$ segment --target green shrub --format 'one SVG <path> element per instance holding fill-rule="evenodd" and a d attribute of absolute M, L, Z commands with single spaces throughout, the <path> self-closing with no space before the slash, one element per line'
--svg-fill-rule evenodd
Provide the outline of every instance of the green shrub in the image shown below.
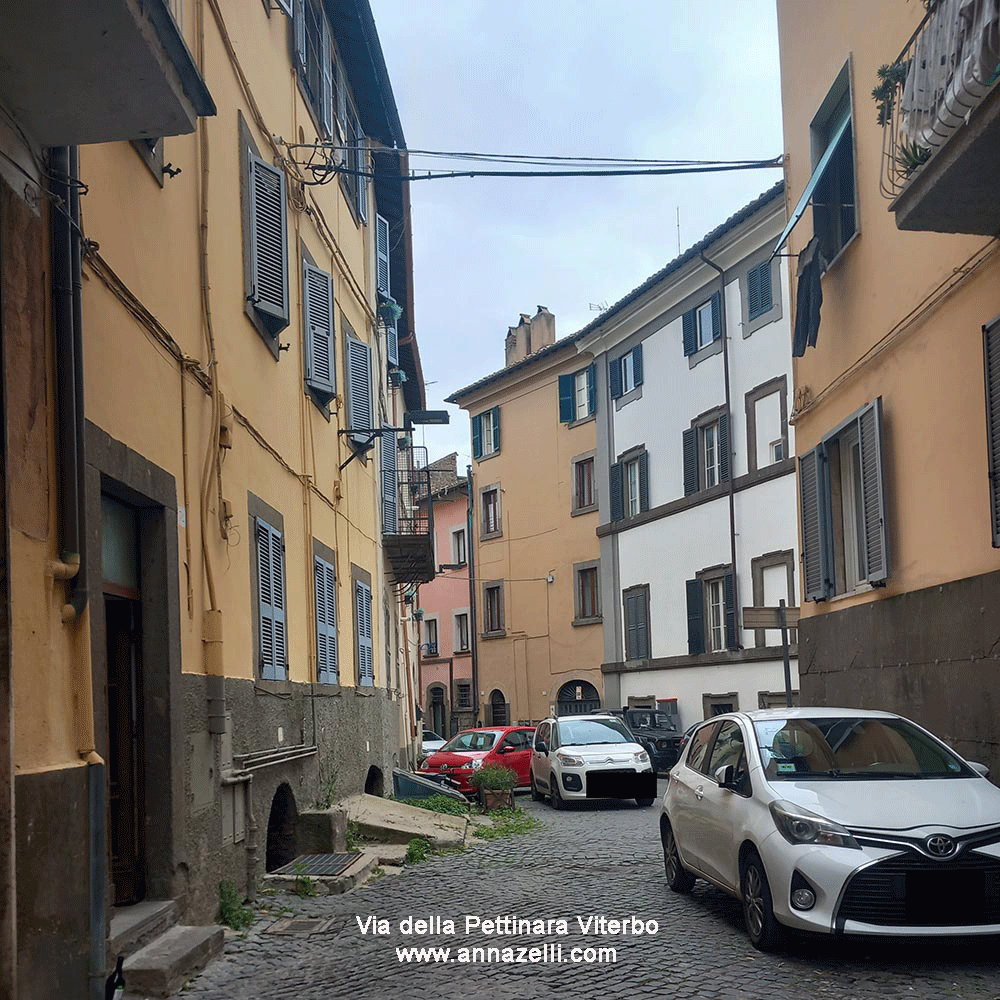
<path fill-rule="evenodd" d="M 517 773 L 513 769 L 501 766 L 490 766 L 482 768 L 474 774 L 470 780 L 470 785 L 478 790 L 499 791 L 511 791 L 516 787 L 518 780 Z"/>
<path fill-rule="evenodd" d="M 398 800 L 403 803 L 438 813 L 451 815 L 462 816 L 469 815 L 469 804 L 446 795 L 436 794 L 423 799 L 413 798 L 406 798 Z"/>
<path fill-rule="evenodd" d="M 408 843 L 407 847 L 406 860 L 407 863 L 417 863 L 421 862 L 427 858 L 431 851 L 430 843 L 425 838 L 412 838 Z"/>
<path fill-rule="evenodd" d="M 540 826 L 538 821 L 534 816 L 516 808 L 495 810 L 489 814 L 492 820 L 492 826 L 479 826 L 474 832 L 475 836 L 484 839 L 497 839 L 530 832 Z"/>
<path fill-rule="evenodd" d="M 219 883 L 220 904 L 219 909 L 220 921 L 234 930 L 241 931 L 249 927 L 255 918 L 251 908 L 243 905 L 243 901 L 235 885 L 231 881 L 224 880 Z"/>

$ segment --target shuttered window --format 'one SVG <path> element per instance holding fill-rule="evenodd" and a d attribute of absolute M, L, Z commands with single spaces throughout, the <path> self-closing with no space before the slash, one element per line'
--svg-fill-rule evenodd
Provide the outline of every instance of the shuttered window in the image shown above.
<path fill-rule="evenodd" d="M 649 467 L 648 452 L 644 449 L 637 452 L 628 453 L 610 467 L 609 479 L 611 508 L 611 521 L 617 521 L 649 510 Z"/>
<path fill-rule="evenodd" d="M 355 606 L 357 661 L 357 679 L 360 687 L 374 687 L 374 681 L 372 602 L 371 588 L 365 583 L 359 580 L 355 582 Z"/>
<path fill-rule="evenodd" d="M 473 452 L 474 458 L 479 459 L 500 451 L 500 408 L 497 406 L 472 418 Z"/>
<path fill-rule="evenodd" d="M 618 399 L 632 391 L 643 383 L 643 363 L 642 346 L 640 342 L 630 351 L 609 363 L 609 388 L 612 399 Z"/>
<path fill-rule="evenodd" d="M 371 350 L 368 344 L 348 335 L 345 339 L 347 351 L 346 365 L 347 413 L 347 429 L 352 432 L 350 436 L 354 443 L 363 446 L 369 445 L 372 437 L 373 419 L 373 411 L 371 365 Z"/>
<path fill-rule="evenodd" d="M 771 275 L 772 271 L 770 260 L 765 260 L 747 272 L 747 293 L 748 297 L 747 310 L 748 319 L 752 320 L 770 311 L 773 306 L 773 299 Z"/>
<path fill-rule="evenodd" d="M 691 427 L 682 432 L 684 494 L 688 495 L 730 481 L 730 447 L 729 418 L 726 412 L 714 411 L 712 414 L 696 419 Z"/>
<path fill-rule="evenodd" d="M 991 523 L 992 543 L 994 547 L 1000 547 L 1000 321 L 983 329 L 984 339 L 984 361 L 986 390 L 988 469 L 991 512 Z"/>
<path fill-rule="evenodd" d="M 283 172 L 270 165 L 247 149 L 247 183 L 249 274 L 248 299 L 266 330 L 274 337 L 288 324 L 288 293 L 285 180 Z"/>
<path fill-rule="evenodd" d="M 649 588 L 647 584 L 626 589 L 623 593 L 625 660 L 647 659 L 651 656 L 650 649 L 649 624 Z"/>
<path fill-rule="evenodd" d="M 816 447 L 799 458 L 799 494 L 803 547 L 803 577 L 806 600 L 818 601 L 853 590 L 861 584 L 883 585 L 890 573 L 890 554 L 887 527 L 884 459 L 882 439 L 882 406 L 880 397 L 855 413 Z"/>
<path fill-rule="evenodd" d="M 682 317 L 682 335 L 684 356 L 692 356 L 700 350 L 710 346 L 722 336 L 721 310 L 721 296 L 717 291 L 707 300 L 685 312 Z"/>
<path fill-rule="evenodd" d="M 257 583 L 259 622 L 260 675 L 263 679 L 276 680 L 287 679 L 287 631 L 285 603 L 284 547 L 282 534 L 261 518 L 256 518 Z"/>
<path fill-rule="evenodd" d="M 694 579 L 685 582 L 688 632 L 688 650 L 690 655 L 739 649 L 735 600 L 735 576 L 728 567 L 706 571 Z"/>
<path fill-rule="evenodd" d="M 317 556 L 314 559 L 314 575 L 317 645 L 317 682 L 322 683 L 338 683 L 339 677 L 336 606 L 337 600 L 336 577 L 334 565 Z"/>
<path fill-rule="evenodd" d="M 335 374 L 333 282 L 330 275 L 306 262 L 303 262 L 303 304 L 306 381 L 307 386 L 323 403 L 327 403 L 336 395 Z"/>
<path fill-rule="evenodd" d="M 559 406 L 560 422 L 567 423 L 586 418 L 596 412 L 596 402 L 595 365 L 591 364 L 587 368 L 571 374 L 558 376 Z"/>
<path fill-rule="evenodd" d="M 397 534 L 399 530 L 398 522 L 397 469 L 397 444 L 395 432 L 382 432 L 380 445 L 381 453 L 383 534 Z"/>

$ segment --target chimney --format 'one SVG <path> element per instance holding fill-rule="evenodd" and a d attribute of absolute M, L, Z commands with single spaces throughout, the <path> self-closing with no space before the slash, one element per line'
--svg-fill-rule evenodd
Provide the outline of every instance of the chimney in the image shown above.
<path fill-rule="evenodd" d="M 555 341 L 555 317 L 545 306 L 538 306 L 538 311 L 534 317 L 521 313 L 519 324 L 515 327 L 510 327 L 505 342 L 505 366 L 510 367 Z"/>
<path fill-rule="evenodd" d="M 545 306 L 539 305 L 536 314 L 531 320 L 531 349 L 533 353 L 555 342 L 555 317 Z"/>

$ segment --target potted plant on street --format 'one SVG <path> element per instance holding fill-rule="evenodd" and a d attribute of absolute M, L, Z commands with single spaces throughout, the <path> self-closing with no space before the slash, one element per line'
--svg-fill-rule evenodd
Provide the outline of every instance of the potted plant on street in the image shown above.
<path fill-rule="evenodd" d="M 488 766 L 482 768 L 474 774 L 470 780 L 470 785 L 478 791 L 481 804 L 486 811 L 504 808 L 514 808 L 513 791 L 517 783 L 517 772 L 510 768 L 499 766 Z"/>

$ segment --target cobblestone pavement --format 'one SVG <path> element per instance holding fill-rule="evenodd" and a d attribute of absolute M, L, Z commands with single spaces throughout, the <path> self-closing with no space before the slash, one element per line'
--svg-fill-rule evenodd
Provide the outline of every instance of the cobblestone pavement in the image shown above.
<path fill-rule="evenodd" d="M 300 916 L 333 918 L 326 931 L 309 935 L 269 933 L 273 918 L 259 919 L 247 934 L 226 940 L 226 954 L 186 988 L 184 996 L 213 1000 L 292 998 L 307 1000 L 405 998 L 409 1000 L 539 1000 L 543 997 L 604 998 L 818 998 L 927 998 L 1000 999 L 996 938 L 899 942 L 797 938 L 783 954 L 759 954 L 747 942 L 738 903 L 700 882 L 691 896 L 673 895 L 665 885 L 658 833 L 658 808 L 641 809 L 630 803 L 583 803 L 558 814 L 521 796 L 518 804 L 540 818 L 544 826 L 530 834 L 486 843 L 463 853 L 439 856 L 340 896 L 270 898 L 272 910 L 284 907 Z M 566 918 L 570 933 L 564 936 L 465 934 L 465 914 L 483 917 Z M 458 949 L 476 947 L 539 947 L 562 943 L 562 963 L 461 962 Z M 575 918 L 592 915 L 658 922 L 658 932 L 641 936 L 581 934 Z M 398 926 L 405 917 L 454 919 L 455 934 L 402 935 Z M 451 962 L 423 964 L 399 962 L 396 947 L 451 947 Z M 571 963 L 573 947 L 616 948 L 615 964 Z M 362 934 L 356 919 L 374 915 L 389 921 L 390 935 Z"/>

